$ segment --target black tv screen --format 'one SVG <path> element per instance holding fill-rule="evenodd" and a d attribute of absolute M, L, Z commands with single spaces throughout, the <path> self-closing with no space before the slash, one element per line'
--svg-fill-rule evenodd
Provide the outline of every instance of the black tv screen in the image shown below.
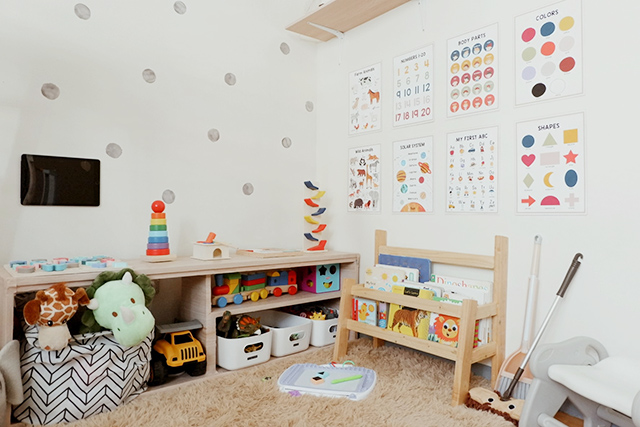
<path fill-rule="evenodd" d="M 63 206 L 100 206 L 100 161 L 96 159 L 61 157 L 27 154 L 21 154 L 21 205 Z"/>

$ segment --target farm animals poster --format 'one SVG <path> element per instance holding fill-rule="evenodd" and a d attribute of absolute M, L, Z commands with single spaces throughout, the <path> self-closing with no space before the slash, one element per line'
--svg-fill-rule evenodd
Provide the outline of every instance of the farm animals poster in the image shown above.
<path fill-rule="evenodd" d="M 349 175 L 348 202 L 348 211 L 353 212 L 380 212 L 380 145 L 353 148 L 349 150 Z"/>
<path fill-rule="evenodd" d="M 349 113 L 349 135 L 356 135 L 381 129 L 381 64 L 378 63 L 350 73 L 349 84 L 350 88 Z"/>
<path fill-rule="evenodd" d="M 433 211 L 433 175 L 432 171 L 433 159 L 433 136 L 393 142 L 393 212 L 408 213 L 424 213 Z"/>
<path fill-rule="evenodd" d="M 394 93 L 393 122 L 394 126 L 398 126 L 428 122 L 433 120 L 433 85 L 432 81 L 433 69 L 433 44 L 394 58 L 394 84 L 393 89 Z"/>

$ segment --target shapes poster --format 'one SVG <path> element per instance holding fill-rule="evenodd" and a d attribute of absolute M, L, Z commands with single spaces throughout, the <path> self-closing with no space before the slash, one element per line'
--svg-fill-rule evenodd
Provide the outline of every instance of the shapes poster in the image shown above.
<path fill-rule="evenodd" d="M 518 17 L 515 19 L 516 104 L 522 104 L 582 93 L 582 31 L 581 4 L 580 0 L 567 0 Z"/>
<path fill-rule="evenodd" d="M 518 123 L 517 128 L 517 169 L 518 213 L 585 213 L 585 151 L 583 113 Z"/>
<path fill-rule="evenodd" d="M 497 149 L 498 127 L 487 128 L 454 133 L 447 135 L 448 150 L 447 211 L 452 212 L 497 212 L 497 198 L 498 162 Z"/>
<path fill-rule="evenodd" d="M 474 31 L 447 41 L 448 67 L 448 90 L 447 99 L 448 117 L 458 117 L 466 114 L 491 110 L 498 108 L 498 23 L 493 25 Z"/>
<path fill-rule="evenodd" d="M 349 179 L 348 202 L 348 211 L 358 211 L 379 212 L 380 190 L 380 145 L 354 148 L 349 150 Z"/>
<path fill-rule="evenodd" d="M 394 181 L 393 190 L 393 212 L 408 212 L 421 213 L 433 211 L 433 175 L 432 171 L 433 159 L 433 136 L 393 142 L 393 177 Z"/>
<path fill-rule="evenodd" d="M 349 81 L 350 89 L 350 103 L 349 136 L 382 129 L 381 128 L 381 65 L 378 63 L 351 73 Z"/>
<path fill-rule="evenodd" d="M 433 71 L 433 45 L 425 47 L 395 58 L 393 63 L 394 69 L 394 108 L 393 125 L 398 126 L 425 122 L 433 120 L 433 82 L 432 77 Z"/>

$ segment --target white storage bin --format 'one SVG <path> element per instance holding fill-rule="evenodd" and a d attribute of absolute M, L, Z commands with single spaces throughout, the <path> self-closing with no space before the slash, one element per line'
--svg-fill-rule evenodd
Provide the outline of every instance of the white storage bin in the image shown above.
<path fill-rule="evenodd" d="M 217 364 L 221 367 L 228 370 L 236 370 L 265 362 L 270 359 L 272 344 L 273 332 L 264 326 L 261 334 L 242 338 L 231 338 L 217 337 Z"/>
<path fill-rule="evenodd" d="M 273 335 L 271 354 L 277 357 L 283 356 L 306 350 L 309 346 L 311 335 L 311 320 L 287 313 L 271 310 L 267 310 L 251 314 L 256 318 L 260 318 L 262 324 L 272 329 Z"/>
<path fill-rule="evenodd" d="M 320 347 L 335 343 L 337 331 L 338 318 L 327 320 L 311 320 L 312 324 L 312 329 L 310 343 L 313 346 Z"/>

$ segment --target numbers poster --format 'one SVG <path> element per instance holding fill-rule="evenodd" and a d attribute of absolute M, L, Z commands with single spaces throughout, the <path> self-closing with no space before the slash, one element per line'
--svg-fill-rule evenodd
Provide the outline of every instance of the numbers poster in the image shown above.
<path fill-rule="evenodd" d="M 580 0 L 567 0 L 518 17 L 515 21 L 516 104 L 522 104 L 568 96 L 582 93 L 582 31 L 581 4 Z"/>
<path fill-rule="evenodd" d="M 432 74 L 433 66 L 433 45 L 425 47 L 395 58 L 393 62 L 394 70 L 394 113 L 393 126 L 399 126 L 425 122 L 433 120 L 433 96 L 432 92 L 433 86 Z"/>
<path fill-rule="evenodd" d="M 433 136 L 393 142 L 393 175 L 394 179 L 393 192 L 393 212 L 408 212 L 421 213 L 433 211 L 433 174 L 432 170 L 433 160 Z"/>
<path fill-rule="evenodd" d="M 448 151 L 447 212 L 497 212 L 497 182 L 498 162 L 497 149 L 498 127 L 489 128 L 453 133 L 447 135 Z"/>
<path fill-rule="evenodd" d="M 350 89 L 350 114 L 349 135 L 354 135 L 379 130 L 381 129 L 381 64 L 378 63 L 351 73 L 349 81 Z"/>
<path fill-rule="evenodd" d="M 380 212 L 379 202 L 380 198 L 380 145 L 371 146 L 354 148 L 349 150 L 349 179 L 348 202 L 348 211 Z"/>
<path fill-rule="evenodd" d="M 583 113 L 517 123 L 517 169 L 518 213 L 585 213 L 585 151 Z"/>
<path fill-rule="evenodd" d="M 471 113 L 498 109 L 498 48 L 497 44 L 498 36 L 498 23 L 493 25 L 474 31 L 447 41 L 448 67 L 448 92 L 447 97 L 448 117 L 457 117 Z"/>

